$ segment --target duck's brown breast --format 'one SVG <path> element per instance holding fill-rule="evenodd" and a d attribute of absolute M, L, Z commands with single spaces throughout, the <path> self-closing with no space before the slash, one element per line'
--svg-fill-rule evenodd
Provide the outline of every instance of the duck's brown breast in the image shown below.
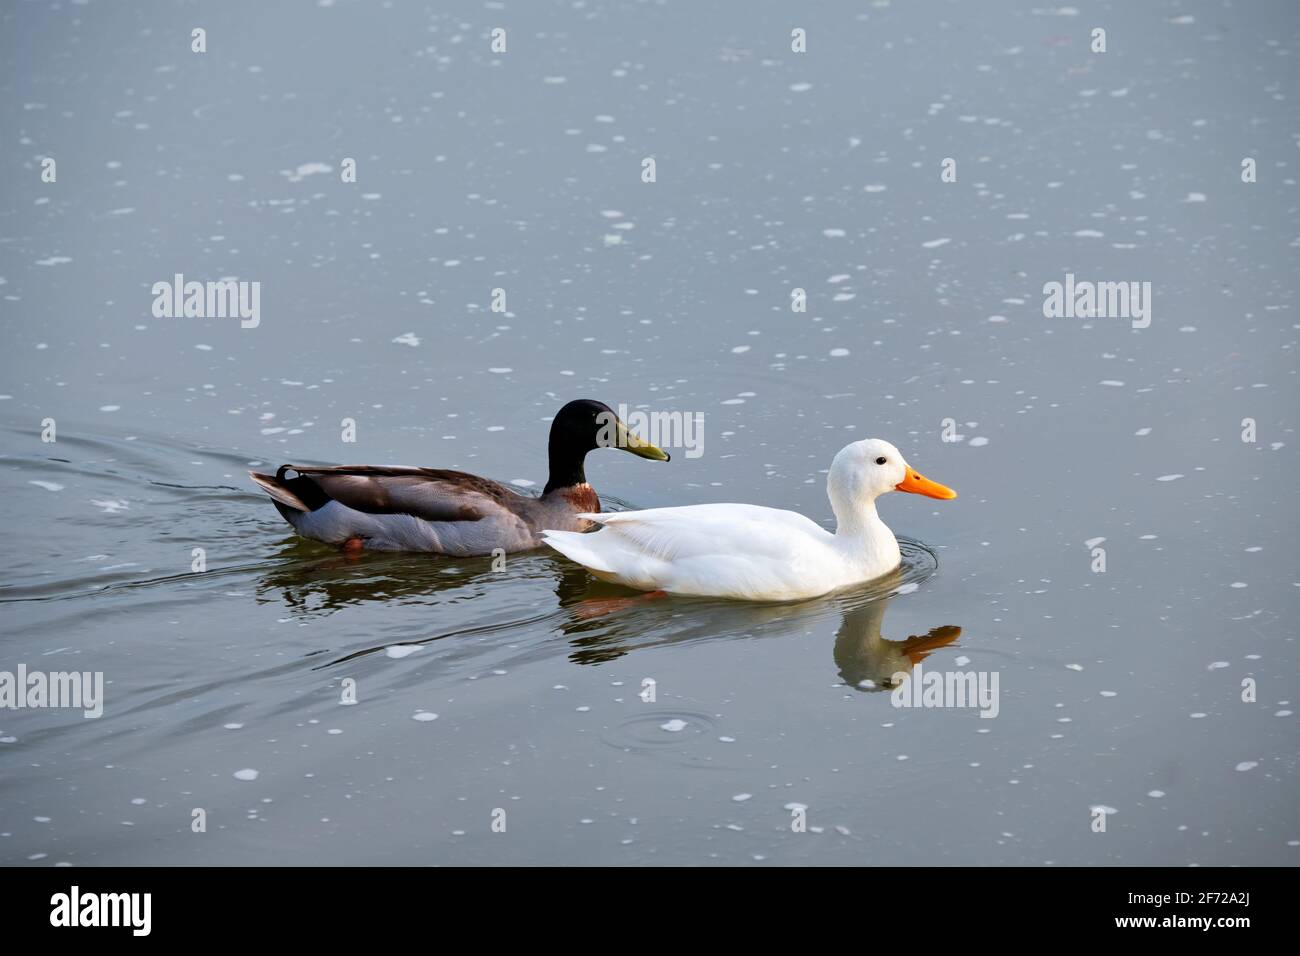
<path fill-rule="evenodd" d="M 583 483 L 564 490 L 561 493 L 564 499 L 575 512 L 595 513 L 600 511 L 600 499 L 590 484 Z"/>

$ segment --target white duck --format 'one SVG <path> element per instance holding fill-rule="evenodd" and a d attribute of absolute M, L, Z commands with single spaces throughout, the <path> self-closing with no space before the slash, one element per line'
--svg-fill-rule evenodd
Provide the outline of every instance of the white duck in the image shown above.
<path fill-rule="evenodd" d="M 789 601 L 815 597 L 843 587 L 874 579 L 898 567 L 901 557 L 895 536 L 877 515 L 875 501 L 882 493 L 899 490 L 941 499 L 957 498 L 955 491 L 915 473 L 892 443 L 870 438 L 844 447 L 834 458 L 827 478 L 828 495 L 838 524 L 834 535 L 796 512 L 743 504 L 722 503 L 627 512 L 580 515 L 602 527 L 592 533 L 546 530 L 540 534 L 546 544 L 584 566 L 598 578 L 642 590 L 756 601 Z"/>

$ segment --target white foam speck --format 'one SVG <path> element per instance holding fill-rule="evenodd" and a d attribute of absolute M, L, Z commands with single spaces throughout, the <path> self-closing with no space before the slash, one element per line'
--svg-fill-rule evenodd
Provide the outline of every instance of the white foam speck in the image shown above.
<path fill-rule="evenodd" d="M 237 779 L 244 781 L 252 781 L 257 779 L 259 775 L 259 771 L 250 768 L 246 768 L 234 772 L 233 776 Z"/>
<path fill-rule="evenodd" d="M 310 162 L 298 166 L 295 170 L 281 170 L 281 175 L 285 176 L 290 182 L 297 182 L 308 176 L 328 173 L 332 171 L 331 165 L 319 162 Z"/>

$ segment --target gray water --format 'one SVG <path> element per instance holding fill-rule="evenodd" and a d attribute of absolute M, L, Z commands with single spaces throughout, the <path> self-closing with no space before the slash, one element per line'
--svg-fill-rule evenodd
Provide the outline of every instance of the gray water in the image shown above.
<path fill-rule="evenodd" d="M 1300 858 L 1297 743 L 1296 141 L 1300 17 L 1293 2 L 1011 3 L 581 3 L 369 4 L 22 3 L 0 12 L 3 195 L 0 201 L 0 405 L 7 546 L 0 551 L 0 670 L 103 672 L 103 717 L 68 709 L 0 709 L 0 862 L 7 864 L 1288 864 Z M 958 490 L 956 502 L 887 495 L 880 513 L 905 541 L 902 576 L 804 604 L 764 606 L 671 598 L 640 603 L 545 549 L 507 560 L 339 553 L 295 536 L 244 473 L 292 461 L 424 464 L 542 485 L 548 418 L 574 397 L 705 416 L 703 453 L 660 464 L 599 450 L 587 473 L 610 509 L 735 500 L 791 509 L 831 525 L 823 482 L 834 452 L 859 437 L 891 439 L 919 471 Z M 899 708 L 886 684 L 927 633 L 925 669 L 997 675 L 997 717 L 970 707 Z M 230 318 L 154 318 L 152 284 L 174 276 L 260 282 L 258 327 Z M 1044 283 L 1078 280 L 1151 282 L 1151 319 L 1043 317 Z M 1107 29 L 1107 52 L 1090 52 L 1092 28 Z M 191 28 L 206 29 L 207 52 L 191 53 Z M 807 53 L 791 52 L 791 29 L 807 30 Z M 807 290 L 807 312 L 791 311 L 791 289 Z"/>

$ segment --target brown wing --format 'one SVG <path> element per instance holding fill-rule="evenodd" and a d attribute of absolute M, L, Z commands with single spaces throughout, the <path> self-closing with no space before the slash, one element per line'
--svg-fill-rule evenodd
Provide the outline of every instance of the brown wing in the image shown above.
<path fill-rule="evenodd" d="M 520 505 L 532 500 L 496 482 L 463 472 L 427 468 L 370 466 L 366 465 L 317 467 L 286 465 L 277 470 L 277 479 L 287 485 L 313 510 L 331 499 L 358 511 L 374 514 L 408 514 L 430 521 L 476 521 L 501 510 L 516 511 Z M 298 478 L 285 480 L 285 471 L 297 472 Z"/>

